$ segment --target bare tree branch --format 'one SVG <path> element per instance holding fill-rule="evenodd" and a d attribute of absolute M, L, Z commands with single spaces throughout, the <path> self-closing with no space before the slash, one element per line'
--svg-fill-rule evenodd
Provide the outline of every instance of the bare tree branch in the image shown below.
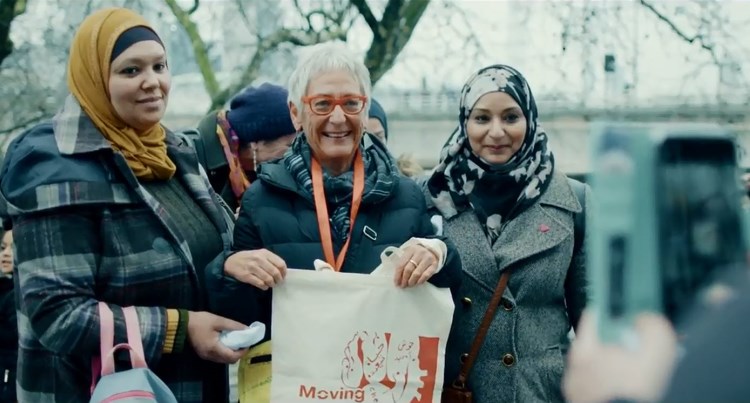
<path fill-rule="evenodd" d="M 123 9 L 124 8 L 137 9 L 142 9 L 142 4 L 140 0 L 124 0 L 122 4 Z"/>
<path fill-rule="evenodd" d="M 293 3 L 295 8 L 303 19 L 305 20 L 306 25 L 306 29 L 311 30 L 312 28 L 312 24 L 309 15 L 305 15 L 305 14 L 302 7 L 299 2 L 299 0 L 294 0 Z"/>
<path fill-rule="evenodd" d="M 28 118 L 20 123 L 15 124 L 10 127 L 0 129 L 0 135 L 7 135 L 12 133 L 18 130 L 23 129 L 31 125 L 39 122 L 43 120 L 48 117 L 46 113 L 40 113 L 31 118 Z"/>
<path fill-rule="evenodd" d="M 252 24 L 249 19 L 244 5 L 242 0 L 236 0 L 236 5 L 240 12 L 240 14 L 245 23 L 249 30 L 250 29 L 251 29 Z"/>
<path fill-rule="evenodd" d="M 177 5 L 177 0 L 164 0 L 190 38 L 196 59 L 204 80 L 204 85 L 212 101 L 211 109 L 222 107 L 231 96 L 256 79 L 263 62 L 273 50 L 284 44 L 299 46 L 306 46 L 332 40 L 346 40 L 349 29 L 361 14 L 373 31 L 373 38 L 365 63 L 370 71 L 372 82 L 376 83 L 395 63 L 396 59 L 411 37 L 430 0 L 389 0 L 385 8 L 383 21 L 377 21 L 366 0 L 330 0 L 325 7 L 309 7 L 305 2 L 293 0 L 294 6 L 302 19 L 301 28 L 282 28 L 269 35 L 259 35 L 254 54 L 241 72 L 238 79 L 226 88 L 220 88 L 209 59 L 206 44 L 203 42 L 197 27 L 186 11 Z M 240 0 L 236 0 L 239 8 L 244 14 L 244 6 Z M 247 25 L 250 25 L 245 15 Z"/>
<path fill-rule="evenodd" d="M 672 32 L 685 41 L 693 45 L 697 41 L 701 48 L 708 51 L 714 61 L 718 64 L 720 64 L 720 59 L 716 53 L 715 47 L 706 43 L 706 39 L 702 34 L 688 35 L 682 30 L 668 17 L 655 8 L 656 7 L 646 0 L 639 0 L 639 3 L 670 28 Z"/>
<path fill-rule="evenodd" d="M 17 16 L 22 14 L 25 13 L 27 8 L 28 2 L 27 0 L 16 0 L 16 4 L 14 12 L 14 15 Z"/>
<path fill-rule="evenodd" d="M 298 0 L 293 1 L 296 10 L 305 21 L 306 25 L 302 30 L 314 32 L 317 28 L 313 26 L 313 17 L 318 16 L 322 17 L 323 21 L 323 25 L 321 29 L 326 30 L 330 27 L 341 27 L 351 6 L 350 4 L 333 4 L 329 12 L 321 7 L 306 12 Z"/>
<path fill-rule="evenodd" d="M 204 87 L 211 98 L 214 98 L 220 91 L 220 87 L 217 79 L 212 67 L 208 52 L 208 48 L 200 34 L 197 26 L 190 18 L 190 14 L 180 7 L 175 0 L 164 0 L 187 34 L 190 40 L 193 50 L 196 62 L 203 77 L 204 81 Z M 194 3 L 199 4 L 197 0 Z"/>
<path fill-rule="evenodd" d="M 396 59 L 410 39 L 416 26 L 431 0 L 410 0 L 406 3 L 402 0 L 389 0 L 384 13 L 384 19 L 379 25 L 380 36 L 374 34 L 373 40 L 365 58 L 365 64 L 370 72 L 373 85 L 395 64 Z M 399 15 L 388 17 L 397 11 Z"/>
<path fill-rule="evenodd" d="M 306 18 L 307 18 L 309 22 L 311 22 L 313 17 L 317 15 L 322 17 L 326 23 L 328 23 L 337 24 L 339 16 L 334 16 L 328 13 L 321 9 L 316 9 L 318 10 L 313 10 L 308 13 L 307 12 Z"/>
<path fill-rule="evenodd" d="M 188 15 L 191 15 L 197 11 L 200 5 L 200 0 L 193 0 L 193 4 L 192 6 L 187 12 Z"/>
<path fill-rule="evenodd" d="M 358 11 L 363 17 L 365 21 L 372 31 L 375 38 L 382 39 L 384 35 L 382 34 L 381 29 L 380 23 L 374 15 L 371 9 L 365 0 L 351 0 L 351 2 Z"/>
<path fill-rule="evenodd" d="M 404 6 L 404 0 L 389 0 L 383 12 L 380 24 L 385 27 L 389 26 L 393 26 L 399 24 L 401 15 L 402 17 L 402 9 Z"/>
<path fill-rule="evenodd" d="M 700 75 L 704 70 L 713 64 L 710 62 L 704 62 L 702 63 L 696 64 L 692 70 L 683 76 L 678 93 L 682 93 L 684 91 L 685 87 L 689 85 L 693 85 Z"/>
<path fill-rule="evenodd" d="M 466 45 L 470 46 L 469 48 L 473 49 L 477 53 L 490 54 L 489 50 L 485 48 L 480 39 L 480 36 L 475 29 L 476 24 L 472 24 L 481 16 L 471 15 L 466 10 L 459 7 L 454 3 L 447 1 L 445 3 L 444 1 L 445 9 L 450 16 L 458 15 L 462 21 L 462 23 L 469 32 L 469 34 L 466 38 Z"/>
<path fill-rule="evenodd" d="M 16 17 L 25 12 L 27 4 L 27 0 L 0 0 L 0 65 L 2 61 L 12 53 L 14 45 L 10 38 L 10 31 L 12 22 Z"/>
<path fill-rule="evenodd" d="M 88 15 L 91 14 L 93 7 L 94 0 L 88 0 L 86 5 L 84 15 Z"/>
<path fill-rule="evenodd" d="M 212 98 L 211 110 L 220 108 L 225 104 L 227 100 L 238 92 L 248 84 L 256 79 L 262 63 L 269 52 L 275 49 L 281 44 L 288 43 L 299 46 L 307 46 L 331 40 L 338 39 L 345 40 L 347 31 L 319 32 L 309 32 L 298 30 L 291 30 L 282 28 L 270 36 L 263 38 L 258 37 L 258 44 L 255 53 L 238 80 Z"/>

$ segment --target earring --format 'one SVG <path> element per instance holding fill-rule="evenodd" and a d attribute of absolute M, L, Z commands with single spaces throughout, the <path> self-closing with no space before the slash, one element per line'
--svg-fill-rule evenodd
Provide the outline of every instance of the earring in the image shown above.
<path fill-rule="evenodd" d="M 257 172 L 257 150 L 254 146 L 252 149 L 253 155 L 253 171 L 256 172 Z"/>

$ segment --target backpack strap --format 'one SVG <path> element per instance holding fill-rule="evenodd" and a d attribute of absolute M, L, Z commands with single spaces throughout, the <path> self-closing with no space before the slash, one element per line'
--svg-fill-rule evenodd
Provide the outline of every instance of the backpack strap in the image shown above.
<path fill-rule="evenodd" d="M 100 319 L 100 356 L 93 359 L 92 364 L 92 392 L 99 375 L 103 376 L 115 373 L 114 354 L 118 351 L 124 349 L 130 350 L 130 358 L 132 368 L 147 368 L 144 358 L 144 354 L 141 336 L 137 314 L 134 307 L 129 307 L 123 308 L 123 312 L 125 319 L 128 342 L 114 345 L 114 321 L 113 312 L 105 302 L 99 302 L 98 306 Z"/>
<path fill-rule="evenodd" d="M 585 238 L 586 222 L 585 186 L 585 184 L 577 180 L 568 177 L 568 181 L 578 200 L 582 208 L 581 212 L 577 213 L 574 213 L 574 244 L 573 255 L 577 254 L 580 251 Z"/>
<path fill-rule="evenodd" d="M 105 302 L 99 302 L 98 306 L 100 321 L 100 357 L 104 357 L 114 348 L 114 321 L 113 312 Z"/>
<path fill-rule="evenodd" d="M 146 367 L 144 359 L 145 356 L 142 341 L 142 337 L 139 325 L 139 320 L 134 306 L 124 307 L 123 310 L 127 330 L 128 344 L 131 348 L 131 363 L 134 368 Z"/>
<path fill-rule="evenodd" d="M 102 361 L 106 354 L 113 349 L 114 339 L 114 322 L 113 313 L 107 304 L 103 302 L 98 302 L 98 309 L 100 321 L 100 355 L 92 358 L 92 377 L 90 389 L 90 393 L 93 393 L 97 381 L 102 374 Z"/>

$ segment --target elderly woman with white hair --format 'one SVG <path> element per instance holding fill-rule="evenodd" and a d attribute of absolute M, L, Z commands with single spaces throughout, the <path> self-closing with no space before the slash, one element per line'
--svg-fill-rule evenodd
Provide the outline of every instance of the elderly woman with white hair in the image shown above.
<path fill-rule="evenodd" d="M 437 286 L 455 288 L 460 284 L 461 262 L 453 247 L 442 238 L 436 237 L 421 190 L 413 181 L 400 177 L 395 161 L 381 142 L 376 140 L 364 130 L 371 98 L 371 85 L 368 71 L 359 58 L 340 46 L 325 44 L 312 51 L 296 68 L 289 80 L 289 107 L 298 135 L 283 158 L 262 165 L 257 179 L 244 194 L 234 232 L 233 250 L 224 261 L 223 266 L 214 265 L 209 283 L 214 292 L 209 296 L 214 309 L 247 324 L 258 320 L 271 326 L 271 294 L 273 287 L 283 281 L 287 268 L 312 269 L 315 259 L 325 261 L 336 271 L 368 274 L 379 265 L 381 251 L 390 246 L 400 246 L 412 239 L 395 272 L 394 287 L 411 287 L 428 281 Z"/>

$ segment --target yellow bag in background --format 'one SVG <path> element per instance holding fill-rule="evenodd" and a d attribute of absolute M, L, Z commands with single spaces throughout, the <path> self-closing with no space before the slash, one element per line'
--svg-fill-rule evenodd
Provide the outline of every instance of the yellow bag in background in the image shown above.
<path fill-rule="evenodd" d="M 271 367 L 271 341 L 269 340 L 250 348 L 240 361 L 239 365 L 238 380 L 238 391 L 240 403 L 270 403 L 270 394 L 272 374 Z"/>

